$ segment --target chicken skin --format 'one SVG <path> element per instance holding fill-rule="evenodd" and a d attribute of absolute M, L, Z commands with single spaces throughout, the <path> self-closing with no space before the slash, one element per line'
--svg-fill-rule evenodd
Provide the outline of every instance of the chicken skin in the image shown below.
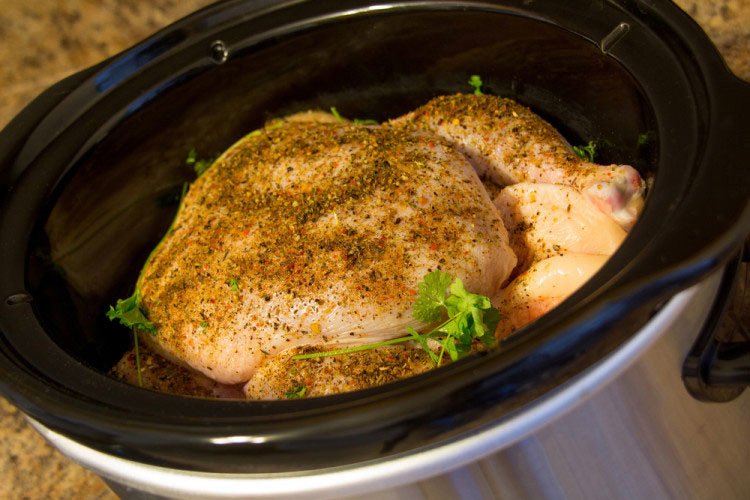
<path fill-rule="evenodd" d="M 301 122 L 284 122 L 249 135 L 227 150 L 189 189 L 171 229 L 151 255 L 139 280 L 142 308 L 159 333 L 141 336 L 154 350 L 223 384 L 246 383 L 263 363 L 282 352 L 299 345 L 357 346 L 404 335 L 405 327 L 425 327 L 412 318 L 411 309 L 418 282 L 431 270 L 440 269 L 462 279 L 467 289 L 489 297 L 497 291 L 517 263 L 499 214 L 467 159 L 437 137 L 401 129 Z"/>
<path fill-rule="evenodd" d="M 601 255 L 611 255 L 619 247 L 626 235 L 625 231 L 609 217 L 592 205 L 575 189 L 565 185 L 532 183 L 523 182 L 505 188 L 492 200 L 500 211 L 505 226 L 508 231 L 511 245 L 519 260 L 517 270 L 521 272 L 530 266 L 533 262 L 554 256 L 570 253 Z"/>
<path fill-rule="evenodd" d="M 327 346 L 299 346 L 286 350 L 260 367 L 244 388 L 247 399 L 282 399 L 286 398 L 323 396 L 378 386 L 429 371 L 435 367 L 428 353 L 422 349 L 411 345 L 390 345 L 343 355 L 294 360 L 293 356 L 325 351 Z"/>
<path fill-rule="evenodd" d="M 171 229 L 146 262 L 137 285 L 142 310 L 158 331 L 155 336 L 141 333 L 141 371 L 144 387 L 170 393 L 219 398 L 280 399 L 321 396 L 372 387 L 423 373 L 436 366 L 428 352 L 410 341 L 336 356 L 294 359 L 295 355 L 360 346 L 407 335 L 407 326 L 423 331 L 428 327 L 411 317 L 419 281 L 436 268 L 461 279 L 469 292 L 490 297 L 502 316 L 494 338 L 500 340 L 554 308 L 593 276 L 618 247 L 642 210 L 645 188 L 639 173 L 627 165 L 600 166 L 580 159 L 556 129 L 525 107 L 501 96 L 458 95 L 440 97 L 383 126 L 360 126 L 323 111 L 307 111 L 274 120 L 238 141 L 190 186 Z M 139 381 L 132 350 L 111 372 L 131 384 Z M 477 340 L 471 351 L 485 348 Z"/>
<path fill-rule="evenodd" d="M 497 340 L 504 338 L 514 331 L 538 318 L 559 304 L 587 281 L 601 268 L 609 256 L 577 254 L 570 254 L 551 257 L 534 263 L 530 268 L 516 278 L 500 292 L 493 302 L 500 312 L 501 320 L 495 334 Z"/>
<path fill-rule="evenodd" d="M 568 185 L 575 188 L 598 208 L 611 217 L 625 230 L 629 230 L 642 210 L 644 202 L 645 185 L 637 171 L 628 165 L 600 166 L 583 160 L 576 155 L 569 144 L 552 126 L 526 107 L 506 98 L 488 95 L 458 95 L 439 96 L 413 111 L 390 122 L 390 126 L 428 130 L 446 139 L 467 157 L 480 176 L 487 176 L 498 185 L 505 186 L 521 182 L 530 182 Z"/>
<path fill-rule="evenodd" d="M 129 350 L 111 370 L 110 374 L 116 378 L 132 385 L 139 385 L 146 389 L 169 394 L 205 398 L 232 399 L 245 399 L 241 386 L 233 385 L 224 385 L 200 373 L 176 364 L 153 352 L 146 346 L 141 345 L 137 354 L 135 349 Z M 138 367 L 140 363 L 140 380 L 138 374 Z"/>

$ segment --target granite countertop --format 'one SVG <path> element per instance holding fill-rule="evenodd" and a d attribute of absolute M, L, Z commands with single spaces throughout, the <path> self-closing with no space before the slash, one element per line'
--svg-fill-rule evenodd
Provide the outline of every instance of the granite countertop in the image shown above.
<path fill-rule="evenodd" d="M 210 3 L 206 0 L 72 0 L 64 2 L 57 0 L 4 0 L 0 15 L 0 60 L 4 61 L 0 69 L 0 127 L 4 127 L 25 105 L 46 88 L 70 74 L 87 67 L 130 46 L 171 22 Z M 0 455 L 0 499 L 81 499 L 113 500 L 117 498 L 97 476 L 70 462 L 47 444 L 27 423 L 15 408 L 0 396 L 0 444 L 4 452 Z M 697 21 L 713 40 L 732 71 L 743 80 L 750 81 L 750 0 L 677 0 L 677 4 Z"/>

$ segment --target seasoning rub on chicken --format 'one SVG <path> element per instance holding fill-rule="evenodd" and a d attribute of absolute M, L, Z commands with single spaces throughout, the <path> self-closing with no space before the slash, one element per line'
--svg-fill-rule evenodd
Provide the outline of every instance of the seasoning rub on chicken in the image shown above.
<path fill-rule="evenodd" d="M 413 111 L 390 122 L 391 126 L 430 131 L 446 139 L 467 157 L 480 175 L 486 175 L 500 187 L 522 182 L 563 184 L 576 188 L 593 204 L 627 230 L 634 224 L 644 205 L 645 186 L 638 172 L 629 165 L 599 165 L 585 161 L 576 155 L 570 145 L 554 127 L 526 107 L 510 99 L 489 95 L 471 95 L 458 94 L 437 97 Z"/>
<path fill-rule="evenodd" d="M 297 345 L 356 346 L 405 335 L 405 327 L 425 326 L 412 319 L 411 308 L 417 284 L 431 270 L 440 269 L 462 279 L 468 291 L 488 296 L 496 293 L 517 263 L 500 216 L 469 162 L 442 139 L 425 133 L 391 128 L 286 121 L 247 136 L 222 155 L 211 168 L 190 186 L 173 226 L 147 262 L 140 279 L 141 307 L 159 334 L 141 336 L 154 350 L 223 384 L 246 383 L 263 363 Z"/>
<path fill-rule="evenodd" d="M 141 371 L 144 387 L 185 395 L 261 399 L 309 397 L 372 387 L 422 373 L 435 366 L 428 352 L 410 342 L 340 355 L 298 359 L 293 356 L 370 344 L 407 335 L 406 327 L 426 327 L 411 316 L 418 284 L 429 272 L 440 269 L 462 280 L 468 292 L 491 297 L 501 316 L 494 338 L 500 340 L 562 302 L 599 270 L 624 239 L 643 207 L 645 192 L 641 176 L 628 165 L 599 166 L 578 158 L 563 137 L 550 125 L 521 104 L 496 96 L 457 95 L 439 97 L 384 126 L 357 126 L 323 111 L 300 113 L 270 123 L 232 146 L 190 187 L 170 231 L 148 259 L 137 285 L 141 309 L 158 334 L 139 336 L 149 344 Z M 130 351 L 112 371 L 115 376 L 133 382 L 138 379 L 135 356 Z"/>

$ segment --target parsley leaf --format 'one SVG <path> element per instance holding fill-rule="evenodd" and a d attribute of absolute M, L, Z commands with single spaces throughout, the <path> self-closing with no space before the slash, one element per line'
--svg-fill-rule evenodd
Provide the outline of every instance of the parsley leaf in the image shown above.
<path fill-rule="evenodd" d="M 232 278 L 229 283 L 230 288 L 234 291 L 239 291 L 239 289 L 238 278 Z"/>
<path fill-rule="evenodd" d="M 304 397 L 307 388 L 305 383 L 303 381 L 302 383 L 293 387 L 287 392 L 285 394 L 288 399 L 299 399 Z"/>
<path fill-rule="evenodd" d="M 330 110 L 331 114 L 333 114 L 333 115 L 339 124 L 343 124 L 344 122 L 343 118 L 342 117 L 336 108 L 337 107 L 331 107 Z"/>
<path fill-rule="evenodd" d="M 358 119 L 353 119 L 353 123 L 355 126 L 360 125 L 379 125 L 379 122 L 377 120 L 369 119 Z M 338 111 L 336 107 L 330 107 L 330 111 L 333 115 L 339 124 L 343 124 L 346 122 L 342 116 Z"/>
<path fill-rule="evenodd" d="M 214 163 L 217 158 L 217 156 L 210 159 L 198 159 L 196 149 L 192 148 L 188 153 L 186 160 L 186 165 L 192 165 L 198 177 L 199 177 Z"/>
<path fill-rule="evenodd" d="M 157 335 L 157 330 L 153 322 L 148 320 L 138 304 L 137 291 L 132 295 L 125 299 L 118 299 L 115 307 L 110 306 L 109 310 L 106 312 L 106 316 L 112 321 L 118 319 L 120 323 L 129 328 L 137 328 L 153 335 Z"/>
<path fill-rule="evenodd" d="M 415 341 L 429 354 L 433 361 L 433 362 L 437 363 L 438 359 L 437 355 L 430 349 L 427 343 L 427 337 L 421 335 L 412 328 L 410 327 L 406 327 L 407 332 L 411 335 L 411 338 Z"/>
<path fill-rule="evenodd" d="M 437 321 L 441 318 L 441 309 L 444 305 L 446 292 L 453 279 L 448 273 L 437 271 L 433 271 L 425 276 L 422 282 L 418 284 L 419 295 L 413 307 L 413 317 L 417 320 L 424 323 L 433 323 Z"/>
<path fill-rule="evenodd" d="M 110 321 L 117 319 L 125 326 L 132 329 L 134 340 L 134 345 L 139 386 L 143 387 L 140 361 L 140 357 L 137 328 L 153 335 L 157 335 L 157 330 L 153 323 L 147 319 L 139 305 L 138 289 L 131 296 L 125 299 L 118 299 L 115 307 L 110 306 L 106 314 Z"/>
<path fill-rule="evenodd" d="M 484 94 L 481 90 L 481 88 L 483 84 L 481 77 L 478 75 L 471 75 L 470 79 L 468 80 L 468 84 L 473 87 L 474 87 L 474 94 L 477 95 L 484 95 Z"/>
<path fill-rule="evenodd" d="M 418 286 L 419 295 L 413 307 L 413 317 L 422 323 L 433 324 L 446 315 L 447 319 L 426 334 L 420 334 L 414 328 L 405 327 L 409 335 L 372 344 L 330 351 L 293 356 L 292 359 L 305 359 L 351 353 L 407 341 L 415 341 L 428 353 L 437 366 L 441 365 L 446 352 L 454 361 L 471 352 L 471 347 L 475 338 L 487 347 L 494 347 L 496 343 L 494 335 L 501 317 L 498 310 L 492 306 L 488 297 L 468 292 L 459 278 L 454 279 L 449 273 L 434 271 L 427 274 Z M 429 348 L 428 340 L 438 341 L 442 347 L 439 356 Z M 450 295 L 446 298 L 446 289 L 450 290 Z"/>
<path fill-rule="evenodd" d="M 353 121 L 354 126 L 359 125 L 377 125 L 380 123 L 376 120 L 370 119 L 359 119 L 355 118 Z"/>
<path fill-rule="evenodd" d="M 596 155 L 596 145 L 593 141 L 589 141 L 587 146 L 573 146 L 574 152 L 581 158 L 588 161 L 593 162 Z"/>

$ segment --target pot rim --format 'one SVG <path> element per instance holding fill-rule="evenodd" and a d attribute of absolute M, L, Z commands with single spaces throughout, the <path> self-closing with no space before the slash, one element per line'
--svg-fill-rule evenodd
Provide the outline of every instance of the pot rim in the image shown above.
<path fill-rule="evenodd" d="M 395 487 L 424 479 L 465 465 L 515 443 L 588 400 L 629 367 L 655 342 L 664 335 L 687 311 L 694 312 L 710 306 L 720 282 L 721 272 L 716 272 L 706 279 L 674 296 L 646 325 L 619 349 L 568 382 L 533 402 L 510 418 L 496 423 L 465 437 L 424 449 L 413 450 L 394 457 L 327 469 L 300 471 L 293 473 L 211 473 L 181 470 L 151 465 L 108 454 L 86 446 L 48 428 L 31 417 L 27 418 L 33 427 L 70 459 L 106 478 L 151 493 L 184 499 L 215 498 L 229 499 L 252 498 L 294 498 L 360 494 L 380 489 L 385 484 Z M 235 436 L 239 441 L 248 437 Z"/>

